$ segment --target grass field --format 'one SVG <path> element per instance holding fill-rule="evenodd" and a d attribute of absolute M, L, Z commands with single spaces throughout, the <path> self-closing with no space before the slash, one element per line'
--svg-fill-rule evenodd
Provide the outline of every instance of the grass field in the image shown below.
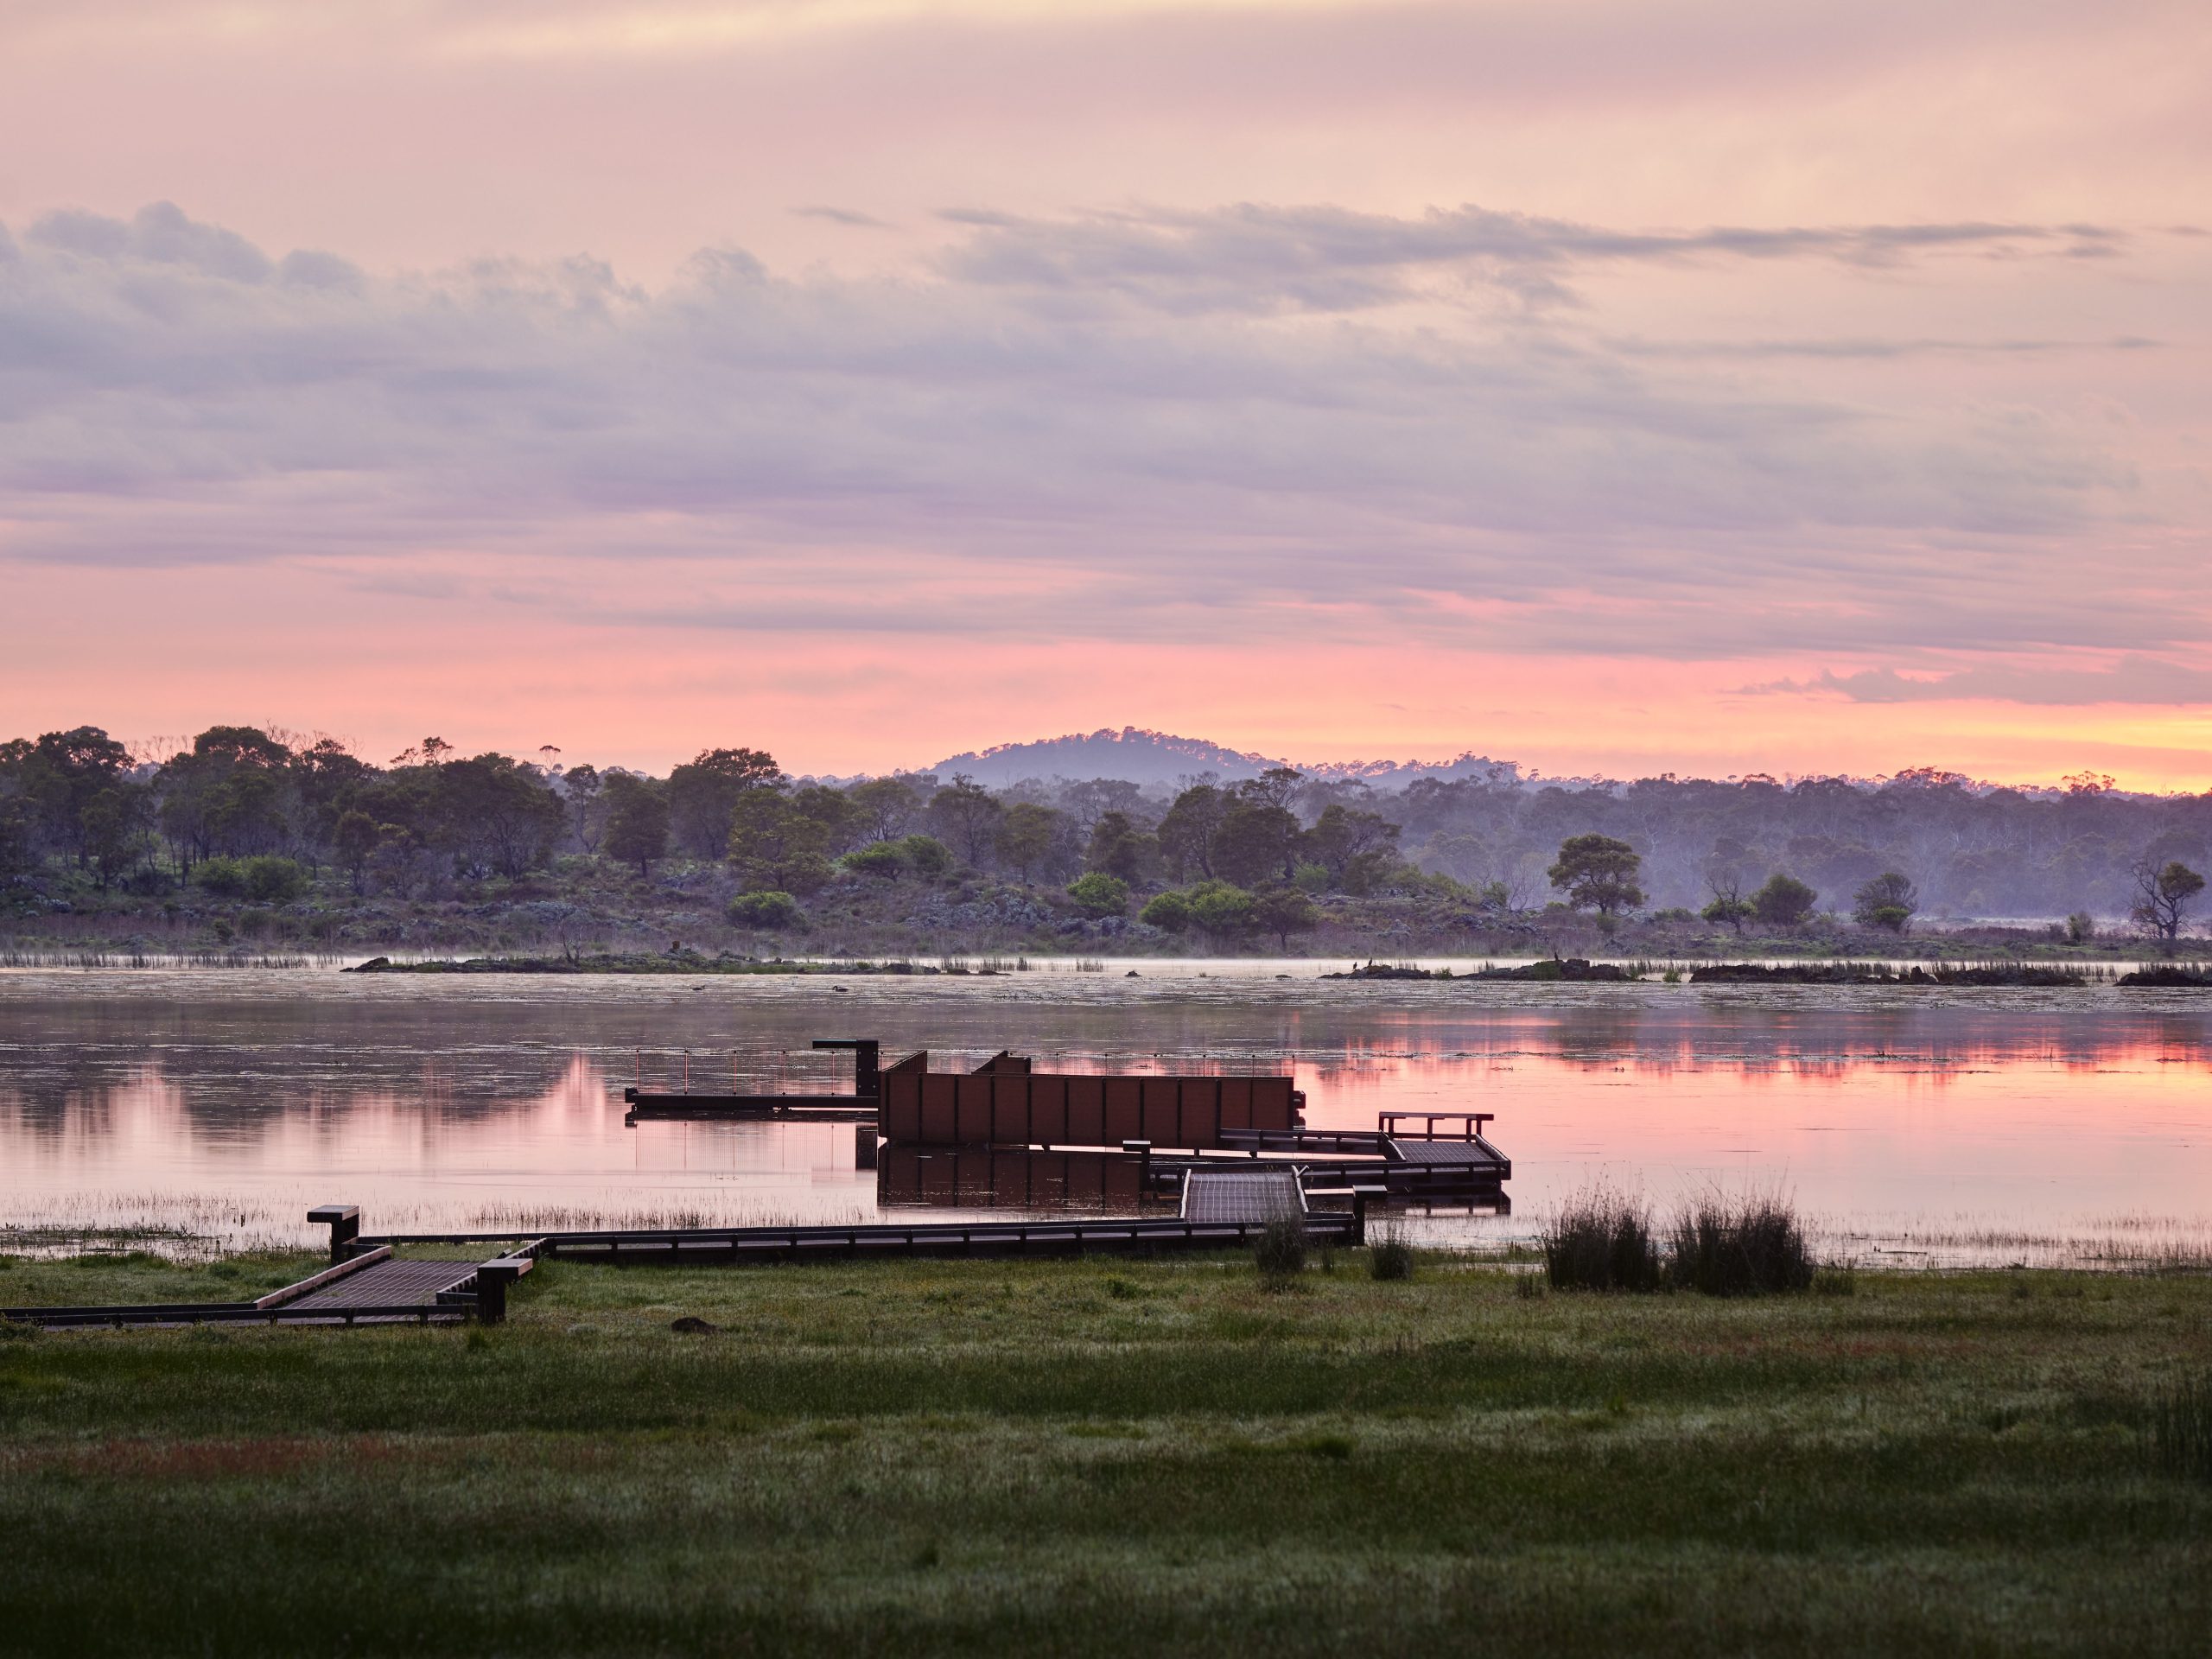
<path fill-rule="evenodd" d="M 0 1650 L 13 1652 L 1344 1652 L 1441 1651 L 2202 1654 L 2212 1630 L 2212 1483 L 2154 1466 L 2144 1432 L 2154 1402 L 2212 1365 L 2212 1278 L 2051 1274 L 1858 1275 L 1854 1293 L 1756 1300 L 1520 1294 L 1506 1272 L 1424 1257 L 1410 1281 L 1375 1282 L 1357 1253 L 1269 1293 L 1245 1258 L 1066 1263 L 917 1263 L 685 1272 L 550 1264 L 524 1282 L 510 1324 L 495 1329 L 68 1333 L 0 1340 Z M 248 1296 L 296 1263 L 258 1257 L 188 1269 L 143 1259 L 0 1268 L 0 1303 Z M 679 1314 L 719 1324 L 710 1336 L 671 1332 Z"/>

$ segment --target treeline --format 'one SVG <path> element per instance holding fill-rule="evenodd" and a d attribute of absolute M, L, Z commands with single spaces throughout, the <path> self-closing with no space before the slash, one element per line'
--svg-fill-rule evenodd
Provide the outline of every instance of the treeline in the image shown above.
<path fill-rule="evenodd" d="M 741 747 L 708 750 L 661 778 L 613 766 L 460 753 L 433 737 L 379 766 L 332 741 L 226 725 L 201 733 L 181 753 L 148 760 L 90 726 L 0 744 L 0 884 L 21 896 L 66 880 L 137 894 L 180 886 L 280 901 L 316 879 L 363 893 L 431 895 L 461 881 L 518 880 L 569 859 L 647 876 L 668 862 L 726 868 L 764 922 L 832 884 L 929 883 L 979 873 L 1063 889 L 1090 915 L 1137 912 L 1160 927 L 1289 933 L 1307 923 L 1313 898 L 1431 898 L 1469 916 L 1512 914 L 1557 903 L 1796 926 L 1821 913 L 1870 910 L 1870 891 L 1895 877 L 1923 913 L 2008 917 L 2125 914 L 2138 899 L 2140 871 L 2212 864 L 2212 796 L 2143 798 L 2084 776 L 2058 795 L 1979 787 L 1955 775 L 1920 768 L 1883 782 L 1646 779 L 1623 785 L 1532 785 L 1507 779 L 1424 780 L 1390 794 L 1281 769 L 1234 785 L 1201 777 L 1165 791 L 1113 779 L 1032 781 L 992 791 L 963 777 L 894 776 L 840 785 L 790 778 L 768 753 Z M 1557 875 L 1564 843 L 1603 836 L 1633 854 L 1632 902 L 1597 904 Z"/>

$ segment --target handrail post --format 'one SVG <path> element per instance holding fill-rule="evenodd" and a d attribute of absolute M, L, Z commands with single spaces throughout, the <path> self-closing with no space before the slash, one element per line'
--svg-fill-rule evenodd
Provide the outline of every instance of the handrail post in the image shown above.
<path fill-rule="evenodd" d="M 334 1262 L 342 1260 L 360 1232 L 359 1206 L 346 1205 L 326 1205 L 315 1207 L 308 1211 L 307 1218 L 311 1224 L 327 1224 L 329 1229 L 329 1258 Z"/>

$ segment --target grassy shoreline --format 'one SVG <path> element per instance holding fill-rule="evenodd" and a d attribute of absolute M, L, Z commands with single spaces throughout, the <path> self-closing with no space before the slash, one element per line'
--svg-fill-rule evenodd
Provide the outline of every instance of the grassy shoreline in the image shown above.
<path fill-rule="evenodd" d="M 2159 1471 L 2145 1459 L 2144 1422 L 2160 1391 L 2212 1364 L 2212 1276 L 1858 1274 L 1854 1294 L 1735 1300 L 1527 1294 L 1497 1268 L 1425 1257 L 1411 1282 L 1374 1283 L 1356 1252 L 1271 1294 L 1243 1256 L 1151 1262 L 906 1263 L 692 1272 L 549 1264 L 491 1331 L 72 1332 L 0 1343 L 0 1620 L 15 1651 L 294 1651 L 311 1639 L 362 1651 L 1131 1652 L 1182 1648 L 1319 1653 L 1412 1642 L 1567 1651 L 2193 1651 L 2212 1617 L 2212 1485 Z M 296 1264 L 274 1256 L 186 1267 L 135 1257 L 0 1268 L 0 1302 L 230 1295 Z M 683 1314 L 721 1326 L 707 1337 L 671 1332 Z"/>

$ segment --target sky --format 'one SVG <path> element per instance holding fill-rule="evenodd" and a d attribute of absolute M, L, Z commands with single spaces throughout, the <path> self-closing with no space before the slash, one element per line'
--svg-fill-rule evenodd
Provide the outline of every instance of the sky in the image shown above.
<path fill-rule="evenodd" d="M 1558 773 L 1885 772 L 1923 763 L 2030 783 L 2088 768 L 2144 790 L 2212 789 L 2212 10 L 2197 0 L 1490 0 L 1418 5 L 1332 0 L 6 0 L 0 47 L 0 737 L 92 722 L 141 744 L 235 720 L 334 733 L 380 760 L 420 740 L 658 768 L 711 745 L 766 747 L 795 772 L 885 771 L 995 743 L 1133 723 L 1307 760 L 1492 754 Z"/>

